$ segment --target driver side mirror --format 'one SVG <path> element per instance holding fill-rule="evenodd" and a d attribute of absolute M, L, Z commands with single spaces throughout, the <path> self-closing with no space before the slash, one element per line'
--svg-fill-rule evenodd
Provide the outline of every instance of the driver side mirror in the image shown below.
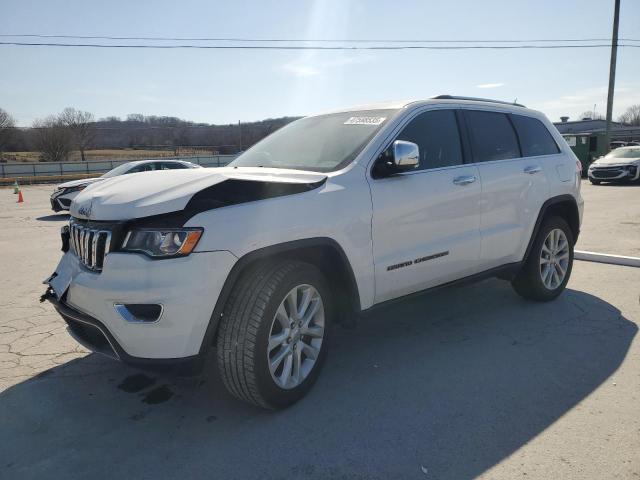
<path fill-rule="evenodd" d="M 382 153 L 374 168 L 375 176 L 380 177 L 388 176 L 399 173 L 416 169 L 419 165 L 419 147 L 416 143 L 400 140 L 396 140 L 386 151 Z"/>
<path fill-rule="evenodd" d="M 393 151 L 393 163 L 395 168 L 399 171 L 405 171 L 414 169 L 419 166 L 419 148 L 417 144 L 407 141 L 395 140 L 392 147 Z"/>

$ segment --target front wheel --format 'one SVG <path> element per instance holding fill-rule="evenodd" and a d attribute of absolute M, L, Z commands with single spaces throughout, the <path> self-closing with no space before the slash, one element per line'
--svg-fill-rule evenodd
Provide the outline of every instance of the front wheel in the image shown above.
<path fill-rule="evenodd" d="M 602 183 L 598 180 L 596 180 L 589 178 L 589 182 L 590 181 L 592 185 L 599 185 Z"/>
<path fill-rule="evenodd" d="M 259 264 L 243 274 L 234 288 L 225 308 L 217 340 L 217 354 L 218 366 L 226 388 L 237 398 L 262 407 L 271 409 L 282 408 L 292 404 L 304 396 L 314 383 L 319 373 L 327 351 L 327 334 L 330 323 L 331 300 L 325 278 L 317 268 L 307 263 L 286 260 Z"/>
<path fill-rule="evenodd" d="M 565 220 L 560 217 L 552 217 L 545 220 L 541 226 L 534 241 L 532 248 L 521 270 L 512 282 L 513 287 L 518 294 L 525 298 L 537 301 L 549 301 L 555 299 L 565 288 L 571 273 L 574 254 L 574 244 L 573 233 Z"/>

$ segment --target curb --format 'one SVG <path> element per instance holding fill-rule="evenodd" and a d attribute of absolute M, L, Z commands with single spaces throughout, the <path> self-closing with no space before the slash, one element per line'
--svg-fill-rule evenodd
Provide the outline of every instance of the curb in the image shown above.
<path fill-rule="evenodd" d="M 623 256 L 593 252 L 574 250 L 574 259 L 578 260 L 609 264 L 640 268 L 640 258 L 636 257 Z"/>

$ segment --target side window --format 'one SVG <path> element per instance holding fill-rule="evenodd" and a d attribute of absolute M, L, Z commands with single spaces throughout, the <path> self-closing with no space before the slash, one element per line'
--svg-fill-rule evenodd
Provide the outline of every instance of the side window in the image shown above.
<path fill-rule="evenodd" d="M 521 156 L 516 134 L 507 115 L 503 113 L 483 111 L 467 110 L 465 116 L 470 136 L 474 160 L 480 162 L 517 158 Z"/>
<path fill-rule="evenodd" d="M 187 168 L 186 166 L 180 163 L 179 163 L 164 162 L 160 164 L 160 169 L 164 170 L 173 169 L 183 169 Z"/>
<path fill-rule="evenodd" d="M 139 165 L 130 169 L 126 172 L 124 173 L 129 174 L 136 173 L 144 171 L 144 165 Z"/>
<path fill-rule="evenodd" d="M 151 171 L 155 169 L 153 163 L 148 163 L 139 165 L 137 165 L 125 173 L 127 174 Z"/>
<path fill-rule="evenodd" d="M 454 110 L 436 110 L 422 113 L 410 122 L 398 136 L 396 140 L 403 140 L 415 143 L 419 146 L 420 158 L 419 170 L 438 168 L 463 164 L 463 159 L 459 133 Z"/>
<path fill-rule="evenodd" d="M 534 118 L 518 115 L 512 115 L 512 119 L 518 133 L 522 150 L 523 156 L 534 156 L 555 154 L 559 153 L 559 149 L 551 134 L 540 120 Z"/>

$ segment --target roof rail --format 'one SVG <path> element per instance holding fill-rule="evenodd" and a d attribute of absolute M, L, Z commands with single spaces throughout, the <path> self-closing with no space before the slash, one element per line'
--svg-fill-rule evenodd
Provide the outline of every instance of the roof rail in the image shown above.
<path fill-rule="evenodd" d="M 459 100 L 463 100 L 483 102 L 500 104 L 516 106 L 526 108 L 524 105 L 515 102 L 510 102 L 488 99 L 484 98 L 470 97 L 461 96 L 445 95 L 439 95 L 430 98 L 433 99 L 442 99 Z"/>

